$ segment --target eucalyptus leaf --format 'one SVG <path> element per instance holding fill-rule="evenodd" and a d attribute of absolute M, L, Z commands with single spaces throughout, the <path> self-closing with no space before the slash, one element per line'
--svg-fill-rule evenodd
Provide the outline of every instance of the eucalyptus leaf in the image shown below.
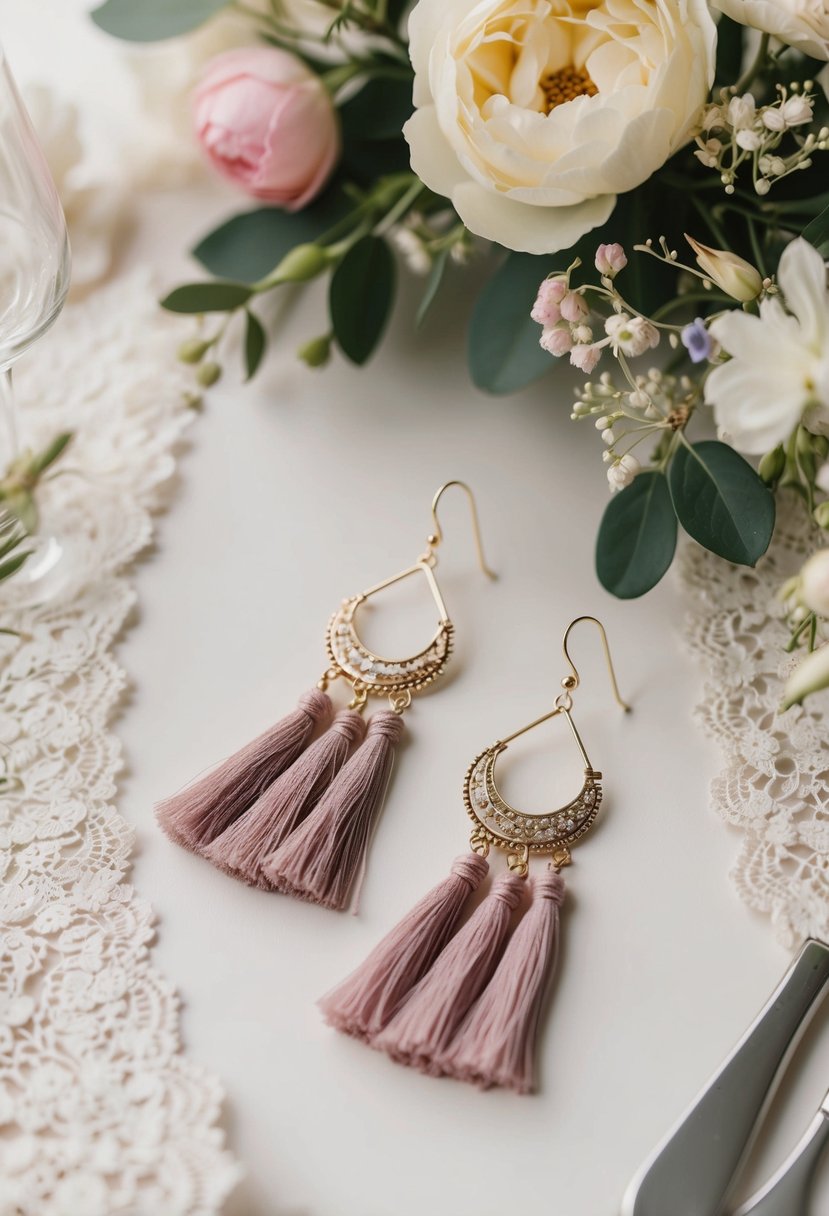
<path fill-rule="evenodd" d="M 252 289 L 247 284 L 228 281 L 216 281 L 188 284 L 176 288 L 161 301 L 161 305 L 169 311 L 186 314 L 194 314 L 231 311 L 244 305 L 252 295 Z"/>
<path fill-rule="evenodd" d="M 341 222 L 355 205 L 339 185 L 332 185 L 317 199 L 301 211 L 291 213 L 272 207 L 263 207 L 237 214 L 203 237 L 193 250 L 193 254 L 207 270 L 221 278 L 252 283 L 266 277 L 295 246 L 314 242 L 327 231 Z"/>
<path fill-rule="evenodd" d="M 542 329 L 530 318 L 530 312 L 540 284 L 554 265 L 549 258 L 522 253 L 511 253 L 484 287 L 476 302 L 469 327 L 467 349 L 469 367 L 473 381 L 478 388 L 496 394 L 507 394 L 523 388 L 552 370 L 554 359 L 538 345 Z"/>
<path fill-rule="evenodd" d="M 350 248 L 332 276 L 329 294 L 329 308 L 334 336 L 343 353 L 353 362 L 359 365 L 364 364 L 375 350 L 388 321 L 394 296 L 396 267 L 392 253 L 384 240 L 375 236 L 365 236 Z"/>
<path fill-rule="evenodd" d="M 259 368 L 267 346 L 267 337 L 265 331 L 257 317 L 250 310 L 246 310 L 246 322 L 244 342 L 244 353 L 246 372 L 246 380 L 251 380 Z"/>
<path fill-rule="evenodd" d="M 230 5 L 230 0 L 107 0 L 91 13 L 92 20 L 104 31 L 116 37 L 132 42 L 153 42 L 166 39 L 192 31 Z"/>
<path fill-rule="evenodd" d="M 802 237 L 816 248 L 825 259 L 829 254 L 829 203 L 822 211 L 809 222 L 802 232 Z"/>
<path fill-rule="evenodd" d="M 449 249 L 446 248 L 437 253 L 432 263 L 425 289 L 416 313 L 416 326 L 420 327 L 438 294 L 449 258 Z"/>
<path fill-rule="evenodd" d="M 675 552 L 677 537 L 677 522 L 666 477 L 659 470 L 647 470 L 638 474 L 632 482 L 610 500 L 602 518 L 597 539 L 595 558 L 597 575 L 603 587 L 620 599 L 637 598 L 653 588 L 661 579 L 670 566 Z"/>
<path fill-rule="evenodd" d="M 736 564 L 753 566 L 768 548 L 775 522 L 774 497 L 750 464 L 731 447 L 717 440 L 705 440 L 690 447 L 683 444 L 674 456 L 669 472 L 669 487 L 676 514 L 685 530 L 705 548 Z"/>

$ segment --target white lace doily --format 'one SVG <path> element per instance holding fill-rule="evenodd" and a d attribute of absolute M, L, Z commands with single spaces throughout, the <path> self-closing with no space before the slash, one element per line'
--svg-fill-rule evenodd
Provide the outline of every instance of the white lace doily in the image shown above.
<path fill-rule="evenodd" d="M 109 652 L 135 600 L 127 566 L 151 540 L 153 512 L 163 507 L 164 485 L 174 470 L 174 446 L 192 415 L 174 350 L 182 331 L 158 309 L 152 286 L 140 275 L 105 288 L 84 303 L 72 305 L 20 369 L 19 390 L 25 441 L 38 446 L 62 429 L 77 435 L 61 461 L 61 473 L 43 490 L 44 521 L 69 543 L 60 594 L 41 607 L 25 606 L 25 591 L 12 580 L 0 589 L 0 625 L 21 631 L 19 637 L 0 637 L 0 750 L 9 779 L 0 795 L 0 1216 L 207 1216 L 218 1211 L 238 1174 L 216 1125 L 222 1093 L 216 1080 L 180 1055 L 176 993 L 151 965 L 152 913 L 125 881 L 133 832 L 112 805 L 122 756 L 110 723 L 127 680 Z"/>
<path fill-rule="evenodd" d="M 689 542 L 680 553 L 680 578 L 691 604 L 686 624 L 686 639 L 705 670 L 704 698 L 695 715 L 708 735 L 720 745 L 725 758 L 724 768 L 712 783 L 712 803 L 720 815 L 744 834 L 731 877 L 746 904 L 771 918 L 779 942 L 792 948 L 810 934 L 829 941 L 829 749 L 827 745 L 827 694 L 819 694 L 781 715 L 777 712 L 786 676 L 804 652 L 791 656 L 783 651 L 789 636 L 777 592 L 784 580 L 797 572 L 808 554 L 821 545 L 802 502 L 792 493 L 779 498 L 777 528 L 770 550 L 754 570 L 734 567 Z"/>

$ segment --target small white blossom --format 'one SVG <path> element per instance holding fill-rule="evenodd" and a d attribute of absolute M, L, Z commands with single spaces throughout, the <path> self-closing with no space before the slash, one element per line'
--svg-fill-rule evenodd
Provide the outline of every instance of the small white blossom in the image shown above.
<path fill-rule="evenodd" d="M 630 484 L 641 469 L 640 465 L 636 458 L 630 454 L 625 454 L 608 467 L 607 474 L 608 481 L 612 492 L 616 492 Z"/>
<path fill-rule="evenodd" d="M 605 322 L 605 331 L 610 339 L 614 352 L 622 351 L 626 356 L 637 357 L 649 349 L 657 346 L 659 342 L 659 331 L 643 317 L 631 317 L 623 312 L 607 318 Z"/>

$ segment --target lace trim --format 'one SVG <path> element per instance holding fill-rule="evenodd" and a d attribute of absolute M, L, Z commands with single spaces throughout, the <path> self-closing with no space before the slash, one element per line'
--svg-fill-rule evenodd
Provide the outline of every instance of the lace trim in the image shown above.
<path fill-rule="evenodd" d="M 0 637 L 0 749 L 9 779 L 0 792 L 0 1212 L 24 1216 L 206 1216 L 217 1211 L 239 1175 L 217 1126 L 222 1092 L 217 1080 L 180 1055 L 176 992 L 153 968 L 147 949 L 153 935 L 153 913 L 126 882 L 133 832 L 112 804 L 122 760 L 110 723 L 128 679 L 109 653 L 136 599 L 125 569 L 152 538 L 152 513 L 162 508 L 176 443 L 192 416 L 174 353 L 179 328 L 160 313 L 146 277 L 136 274 L 67 309 L 56 328 L 21 367 L 19 390 L 26 437 L 35 446 L 65 428 L 77 435 L 44 495 L 44 523 L 57 522 L 70 547 L 65 564 L 68 579 L 50 603 L 32 608 L 14 580 L 3 588 L 2 625 L 20 630 L 20 637 Z"/>
<path fill-rule="evenodd" d="M 792 494 L 779 502 L 777 531 L 769 551 L 756 569 L 735 568 L 689 542 L 680 553 L 680 580 L 691 602 L 685 632 L 688 646 L 705 671 L 704 697 L 695 714 L 705 733 L 721 746 L 725 765 L 710 787 L 714 809 L 744 835 L 731 875 L 741 897 L 750 907 L 770 917 L 778 940 L 789 949 L 811 934 L 829 941 L 829 806 L 826 793 L 829 780 L 829 755 L 826 748 L 826 714 L 829 698 L 823 693 L 781 716 L 777 712 L 785 678 L 802 655 L 785 655 L 788 632 L 777 593 L 780 586 L 821 543 L 817 529 L 810 529 L 804 505 Z"/>

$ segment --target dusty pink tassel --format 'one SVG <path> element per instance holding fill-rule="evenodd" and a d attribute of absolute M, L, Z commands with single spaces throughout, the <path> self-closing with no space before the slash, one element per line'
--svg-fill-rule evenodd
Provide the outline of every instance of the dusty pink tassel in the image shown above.
<path fill-rule="evenodd" d="M 548 871 L 533 880 L 533 902 L 516 929 L 490 982 L 452 1043 L 438 1061 L 443 1073 L 486 1087 L 498 1085 L 526 1094 L 534 1089 L 535 1051 L 540 1015 L 546 989 L 553 971 L 558 943 L 559 909 L 564 897 L 565 886 L 560 874 Z"/>
<path fill-rule="evenodd" d="M 258 799 L 252 806 L 201 852 L 203 856 L 224 871 L 253 885 L 273 889 L 262 873 L 262 863 L 296 828 L 319 800 L 344 764 L 353 745 L 361 741 L 365 733 L 365 722 L 355 710 L 345 709 L 338 713 L 329 729 L 307 749 Z"/>
<path fill-rule="evenodd" d="M 475 1000 L 493 974 L 508 929 L 511 913 L 521 899 L 525 881 L 508 872 L 496 878 L 489 894 L 464 927 L 453 937 L 385 1030 L 374 1039 L 372 1045 L 385 1052 L 398 1062 L 438 1075 L 440 1071 L 434 1062 L 446 1047 Z"/>
<path fill-rule="evenodd" d="M 344 981 L 318 1002 L 327 1022 L 338 1030 L 370 1041 L 386 1026 L 413 988 L 428 970 L 454 932 L 470 893 L 478 887 L 489 869 L 484 857 L 471 853 L 455 859 L 448 877 L 434 887 L 415 906 L 378 944 L 364 962 Z"/>
<path fill-rule="evenodd" d="M 369 719 L 365 741 L 342 769 L 316 807 L 297 829 L 263 864 L 262 873 L 280 891 L 338 910 L 346 908 L 354 880 L 364 860 L 375 815 L 385 792 L 394 758 L 394 748 L 404 728 L 399 714 L 382 709 Z"/>
<path fill-rule="evenodd" d="M 195 852 L 200 852 L 255 802 L 262 792 L 293 762 L 306 746 L 317 724 L 330 719 L 333 709 L 330 697 L 315 688 L 302 695 L 296 709 L 208 774 L 158 805 L 155 813 L 161 827 L 174 841 Z"/>

